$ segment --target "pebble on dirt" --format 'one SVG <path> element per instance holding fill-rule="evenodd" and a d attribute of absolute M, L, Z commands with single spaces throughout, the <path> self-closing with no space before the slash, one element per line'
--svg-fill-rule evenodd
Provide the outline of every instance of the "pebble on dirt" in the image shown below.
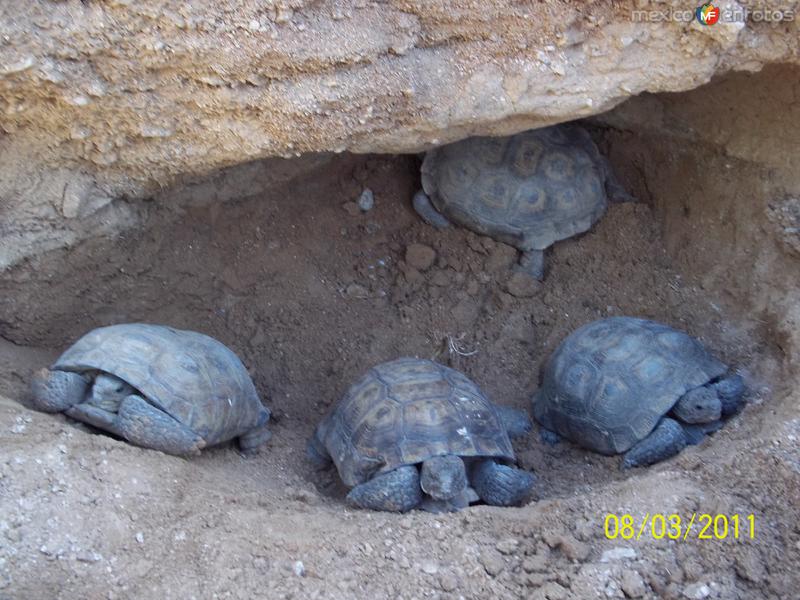
<path fill-rule="evenodd" d="M 362 192 L 358 199 L 356 203 L 358 207 L 361 212 L 367 212 L 373 208 L 374 204 L 374 196 L 373 191 L 369 188 L 365 188 Z"/>
<path fill-rule="evenodd" d="M 620 586 L 624 594 L 629 598 L 640 598 L 645 595 L 646 591 L 644 580 L 638 572 L 632 569 L 626 569 L 622 574 Z"/>
<path fill-rule="evenodd" d="M 418 243 L 411 243 L 406 249 L 405 260 L 408 265 L 420 271 L 426 271 L 433 265 L 436 258 L 436 253 L 434 249 L 426 245 Z"/>
<path fill-rule="evenodd" d="M 636 558 L 637 554 L 633 548 L 627 547 L 618 547 L 607 550 L 602 553 L 600 561 L 604 563 L 627 559 L 632 559 Z"/>
<path fill-rule="evenodd" d="M 505 562 L 501 554 L 495 550 L 486 550 L 480 554 L 479 560 L 482 565 L 488 574 L 494 577 L 501 573 L 505 568 Z"/>
<path fill-rule="evenodd" d="M 506 283 L 506 290 L 512 295 L 519 298 L 526 298 L 533 297 L 541 291 L 542 287 L 541 283 L 529 274 L 519 271 L 512 274 Z"/>

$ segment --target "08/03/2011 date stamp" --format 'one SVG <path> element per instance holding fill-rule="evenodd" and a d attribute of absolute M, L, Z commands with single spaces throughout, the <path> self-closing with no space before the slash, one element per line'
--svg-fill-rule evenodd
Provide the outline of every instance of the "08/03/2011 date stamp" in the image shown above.
<path fill-rule="evenodd" d="M 755 516 L 751 514 L 745 515 L 734 514 L 730 515 L 720 514 L 696 513 L 683 517 L 677 514 L 647 513 L 639 520 L 629 514 L 621 514 L 607 513 L 604 520 L 604 532 L 607 539 L 639 540 L 643 537 L 649 537 L 656 540 L 667 539 L 685 541 L 689 539 L 707 540 L 742 539 L 754 539 L 756 531 Z"/>

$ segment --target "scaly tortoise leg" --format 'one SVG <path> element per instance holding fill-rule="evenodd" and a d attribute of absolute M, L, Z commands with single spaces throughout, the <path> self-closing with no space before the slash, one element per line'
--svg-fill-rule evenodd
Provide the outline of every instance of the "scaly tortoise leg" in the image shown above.
<path fill-rule="evenodd" d="M 480 498 L 488 504 L 498 506 L 515 506 L 524 503 L 529 497 L 536 479 L 533 474 L 515 467 L 499 464 L 493 460 L 487 458 L 479 461 L 473 468 L 471 479 L 472 486 Z"/>
<path fill-rule="evenodd" d="M 32 402 L 36 409 L 46 412 L 62 412 L 83 401 L 86 396 L 89 386 L 88 380 L 78 373 L 42 368 L 34 374 L 31 384 Z"/>
<path fill-rule="evenodd" d="M 347 496 L 347 500 L 362 508 L 385 511 L 398 512 L 406 512 L 420 505 L 423 499 L 418 468 L 414 466 L 403 466 L 391 471 L 378 475 L 363 483 L 352 488 Z"/>
<path fill-rule="evenodd" d="M 428 224 L 438 229 L 444 229 L 449 227 L 451 223 L 445 216 L 435 209 L 428 196 L 423 190 L 419 190 L 413 197 L 412 203 L 415 210 L 422 219 Z"/>
<path fill-rule="evenodd" d="M 122 401 L 116 423 L 121 435 L 130 442 L 140 446 L 157 450 L 177 456 L 196 455 L 206 444 L 203 439 L 171 416 L 148 403 L 140 396 L 132 395 L 127 397 Z"/>
<path fill-rule="evenodd" d="M 650 434 L 630 448 L 623 456 L 622 469 L 650 465 L 676 455 L 687 446 L 687 437 L 683 427 L 674 419 L 664 417 Z"/>

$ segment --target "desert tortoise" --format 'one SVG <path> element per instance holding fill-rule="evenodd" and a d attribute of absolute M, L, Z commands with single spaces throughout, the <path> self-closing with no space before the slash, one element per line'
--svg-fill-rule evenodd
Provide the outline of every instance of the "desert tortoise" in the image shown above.
<path fill-rule="evenodd" d="M 270 437 L 266 426 L 271 414 L 261 403 L 248 372 L 237 356 L 219 341 L 202 334 L 159 325 L 137 323 L 114 325 L 95 329 L 86 334 L 58 358 L 52 368 L 38 371 L 32 381 L 33 403 L 38 409 L 49 412 L 64 412 L 71 417 L 112 433 L 134 444 L 177 455 L 197 454 L 202 448 L 238 437 L 239 445 L 244 452 L 254 451 Z"/>
<path fill-rule="evenodd" d="M 421 170 L 422 189 L 414 196 L 413 205 L 424 221 L 438 228 L 447 227 L 451 220 L 472 230 L 516 247 L 523 252 L 522 264 L 537 280 L 544 276 L 544 250 L 555 242 L 586 231 L 603 215 L 609 198 L 620 201 L 632 199 L 613 177 L 609 165 L 585 130 L 574 124 L 564 124 L 528 131 L 505 138 L 475 137 L 430 150 L 425 156 Z"/>
<path fill-rule="evenodd" d="M 663 460 L 678 453 L 689 443 L 698 443 L 705 433 L 717 430 L 724 418 L 735 413 L 743 406 L 745 387 L 741 376 L 729 372 L 728 367 L 715 358 L 695 338 L 657 322 L 631 317 L 612 317 L 587 324 L 569 335 L 550 358 L 544 370 L 542 385 L 533 398 L 533 415 L 542 426 L 587 448 L 607 455 L 624 453 L 623 467 L 644 466 Z"/>
<path fill-rule="evenodd" d="M 402 512 L 418 507 L 434 511 L 459 509 L 479 499 L 489 504 L 503 506 L 520 504 L 527 499 L 534 483 L 534 475 L 513 466 L 515 458 L 509 436 L 523 435 L 530 430 L 530 421 L 525 412 L 491 403 L 476 385 L 460 372 L 428 360 L 402 358 L 375 366 L 346 392 L 343 398 L 317 428 L 308 445 L 308 455 L 318 468 L 325 468 L 333 461 L 344 484 L 352 488 L 347 499 L 362 508 Z"/>

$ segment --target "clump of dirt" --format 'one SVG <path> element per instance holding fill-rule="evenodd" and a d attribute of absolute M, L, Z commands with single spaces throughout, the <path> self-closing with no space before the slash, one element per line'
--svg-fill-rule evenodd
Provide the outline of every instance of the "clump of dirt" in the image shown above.
<path fill-rule="evenodd" d="M 411 157 L 342 157 L 259 196 L 199 208 L 151 207 L 147 226 L 122 238 L 89 242 L 30 261 L 0 281 L 2 312 L 0 439 L 5 450 L 0 461 L 0 598 L 57 597 L 270 598 L 433 598 L 742 597 L 788 597 L 795 589 L 798 490 L 798 468 L 792 453 L 779 455 L 756 437 L 768 407 L 763 365 L 778 351 L 712 290 L 672 268 L 650 208 L 644 203 L 615 204 L 591 232 L 548 250 L 548 278 L 540 285 L 519 279 L 513 268 L 517 250 L 459 228 L 439 232 L 421 223 L 408 202 L 418 183 L 418 162 Z M 464 371 L 497 402 L 527 408 L 543 361 L 566 334 L 588 321 L 611 315 L 634 315 L 663 321 L 696 335 L 720 357 L 744 370 L 753 390 L 749 407 L 711 439 L 650 470 L 618 471 L 618 458 L 600 457 L 566 444 L 546 446 L 535 434 L 517 446 L 520 463 L 538 474 L 537 501 L 516 510 L 477 506 L 454 515 L 379 514 L 348 508 L 336 473 L 313 471 L 302 456 L 305 441 L 331 404 L 372 364 L 406 355 L 433 358 Z M 56 415 L 39 414 L 21 407 L 28 376 L 87 330 L 105 324 L 146 320 L 201 331 L 222 340 L 241 356 L 275 417 L 273 439 L 256 458 L 243 458 L 231 445 L 209 450 L 187 461 L 131 446 Z M 607 540 L 603 528 L 605 515 L 695 512 L 755 514 L 756 538 L 730 541 Z M 366 187 L 374 193 L 374 208 L 364 213 L 354 203 Z"/>

